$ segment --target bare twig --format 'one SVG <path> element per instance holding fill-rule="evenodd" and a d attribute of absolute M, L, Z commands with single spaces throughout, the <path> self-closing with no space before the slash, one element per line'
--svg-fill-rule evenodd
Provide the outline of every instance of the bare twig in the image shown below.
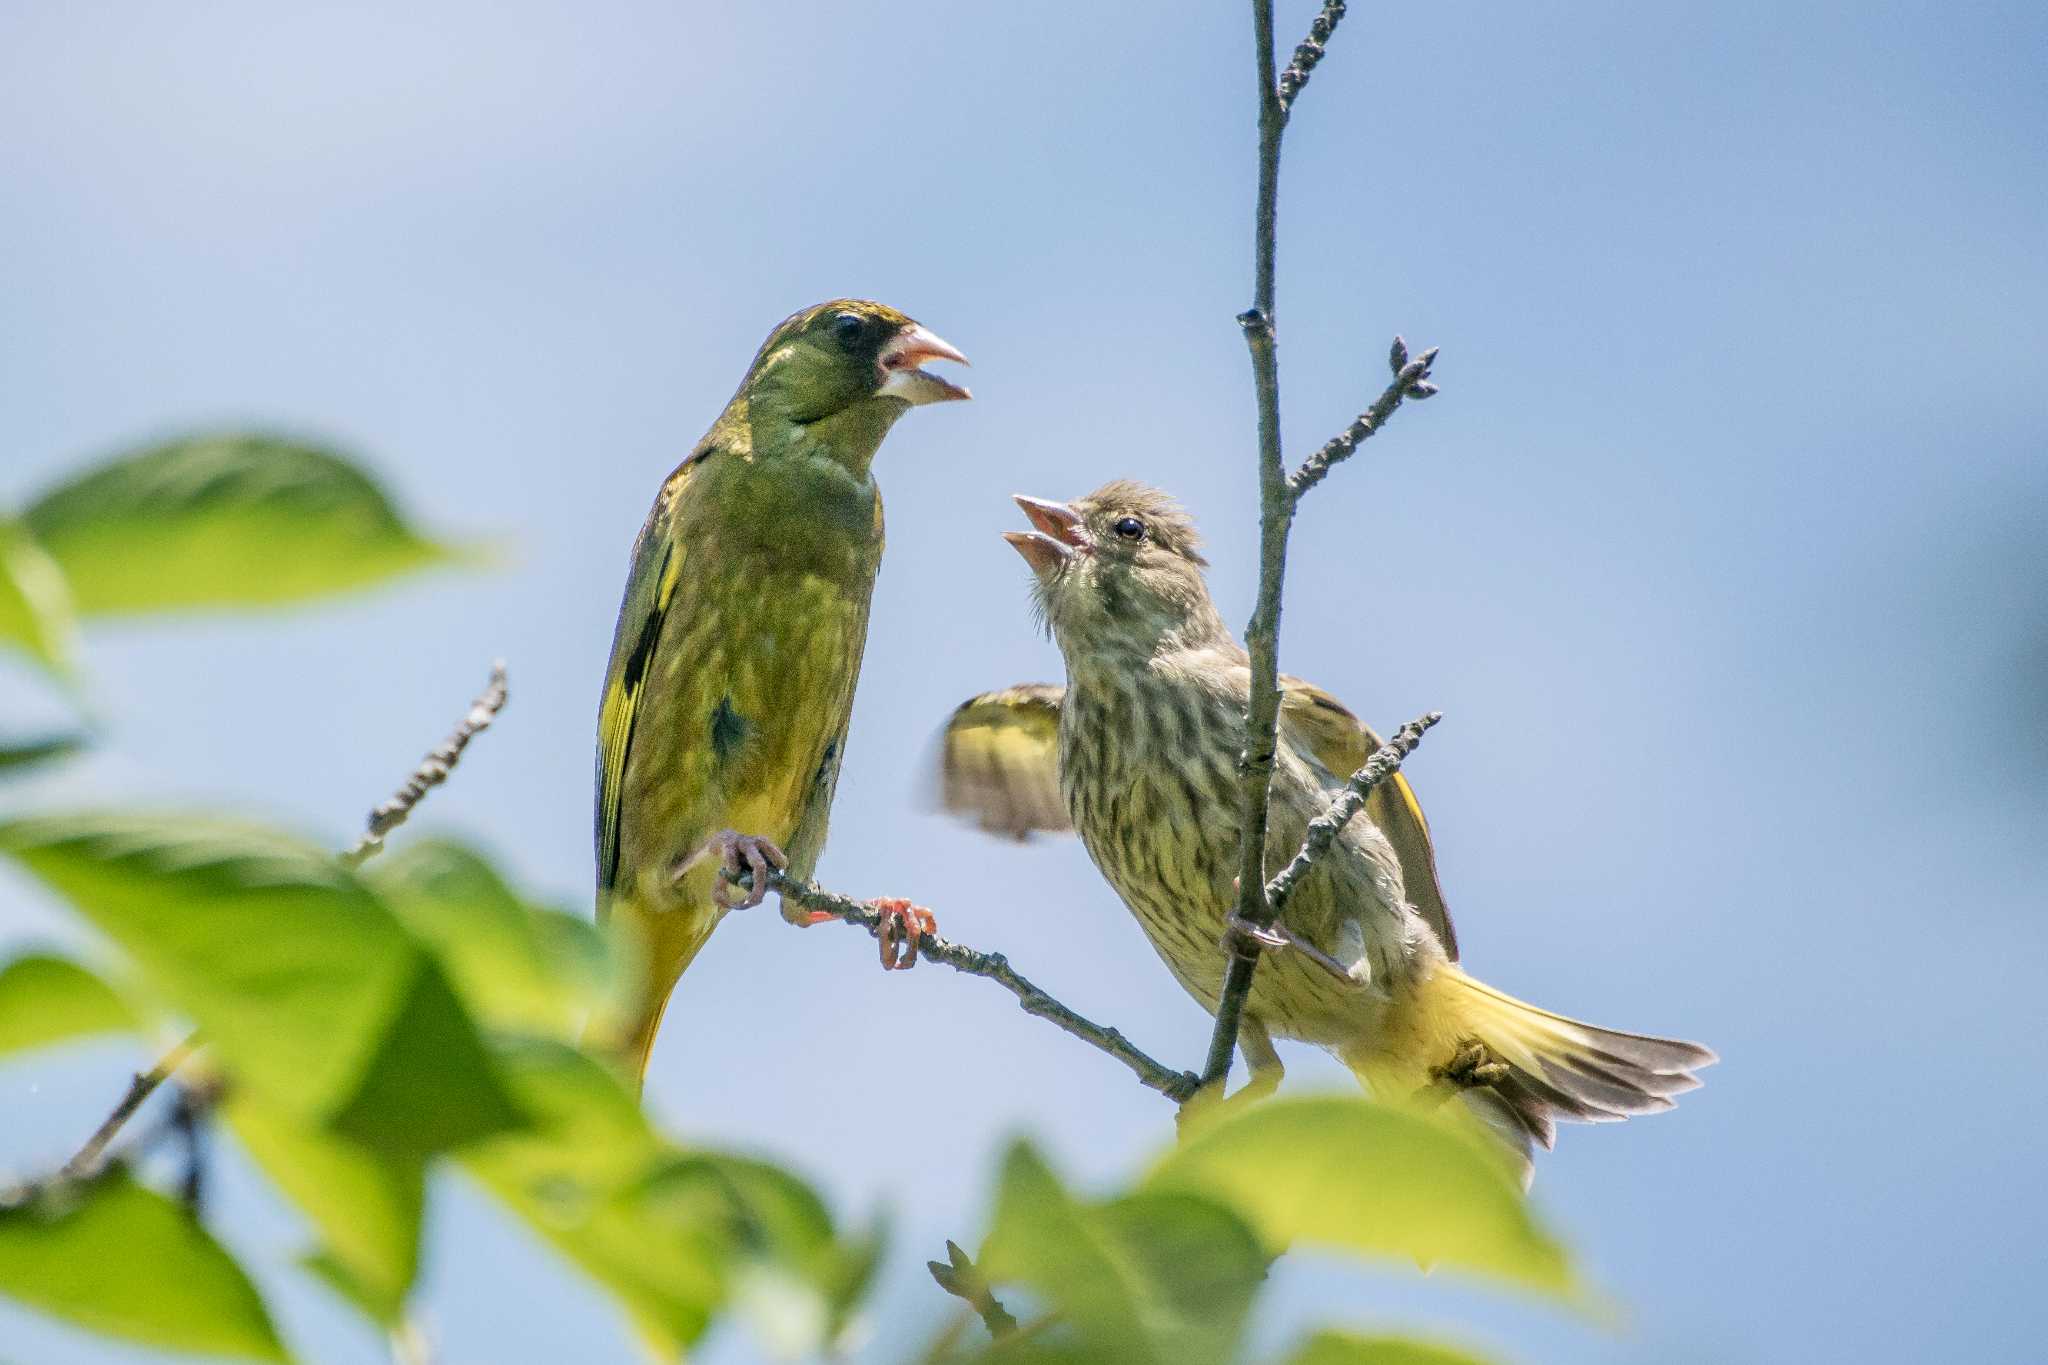
<path fill-rule="evenodd" d="M 1275 310 L 1276 209 L 1282 142 L 1290 111 L 1346 10 L 1343 0 L 1327 0 L 1285 72 L 1276 75 L 1272 0 L 1252 0 L 1258 109 L 1258 183 L 1255 210 L 1253 306 L 1239 317 L 1251 357 L 1258 414 L 1260 509 L 1260 573 L 1257 603 L 1245 636 L 1251 669 L 1245 743 L 1240 762 L 1243 807 L 1237 897 L 1226 942 L 1230 955 L 1202 1077 L 1205 1086 L 1227 1077 L 1258 958 L 1261 935 L 1273 926 L 1279 909 L 1271 900 L 1264 861 L 1279 712 L 1278 643 L 1289 532 L 1300 497 L 1370 436 L 1405 398 L 1426 398 L 1437 391 L 1427 378 L 1436 351 L 1411 360 L 1398 338 L 1390 357 L 1396 380 L 1376 403 L 1290 477 L 1285 470 L 1279 426 L 1279 391 Z"/>
<path fill-rule="evenodd" d="M 118 1127 L 111 1118 L 79 1154 L 53 1173 L 0 1188 L 0 1210 L 16 1209 L 45 1200 L 72 1200 L 115 1167 L 130 1163 L 174 1138 L 182 1148 L 186 1163 L 179 1182 L 180 1199 L 196 1217 L 200 1212 L 205 1190 L 203 1131 L 206 1115 L 221 1096 L 219 1084 L 209 1081 L 178 1091 L 175 1105 L 156 1123 L 143 1131 L 119 1157 L 104 1157 L 105 1148 Z M 131 1116 L 169 1073 L 162 1063 L 157 1070 L 137 1077 L 118 1114 Z"/>
<path fill-rule="evenodd" d="M 917 951 L 925 960 L 941 963 L 964 973 L 992 980 L 1014 995 L 1025 1012 L 1044 1019 L 1128 1066 L 1143 1084 L 1177 1102 L 1184 1102 L 1198 1090 L 1198 1079 L 1190 1073 L 1171 1070 L 1131 1044 L 1118 1030 L 1094 1023 L 1069 1008 L 1010 967 L 1003 953 L 977 951 L 930 933 L 919 935 Z M 883 916 L 875 907 L 823 889 L 775 870 L 769 873 L 769 887 L 788 900 L 810 911 L 829 914 L 880 935 Z M 743 873 L 733 880 L 742 887 L 751 886 L 751 874 Z"/>
<path fill-rule="evenodd" d="M 1272 878 L 1266 889 L 1266 899 L 1276 920 L 1303 876 L 1325 855 L 1341 830 L 1362 807 L 1374 789 L 1393 775 L 1419 744 L 1425 732 L 1441 720 L 1441 712 L 1431 712 L 1406 725 L 1368 758 L 1367 762 L 1351 775 L 1342 794 L 1308 825 L 1302 845 L 1284 869 Z"/>
<path fill-rule="evenodd" d="M 1345 429 L 1308 458 L 1288 479 L 1291 503 L 1298 504 L 1303 495 L 1326 477 L 1331 467 L 1349 457 L 1361 443 L 1375 434 L 1405 399 L 1424 400 L 1439 391 L 1428 377 L 1439 350 L 1433 346 L 1411 361 L 1403 338 L 1395 337 L 1389 357 L 1394 378 L 1374 403 Z"/>
<path fill-rule="evenodd" d="M 1237 918 L 1255 926 L 1269 924 L 1263 860 L 1270 783 L 1274 767 L 1279 705 L 1277 646 L 1288 533 L 1293 509 L 1281 448 L 1276 333 L 1274 320 L 1277 187 L 1282 137 L 1287 116 L 1275 81 L 1272 0 L 1253 0 L 1259 119 L 1259 169 L 1255 221 L 1254 302 L 1240 317 L 1252 363 L 1257 401 L 1261 506 L 1260 575 L 1257 605 L 1246 632 L 1251 674 L 1244 749 L 1239 760 L 1243 784 Z M 1256 957 L 1232 956 L 1202 1077 L 1205 1084 L 1222 1080 L 1228 1070 Z"/>
<path fill-rule="evenodd" d="M 184 1149 L 185 1167 L 180 1183 L 180 1197 L 187 1210 L 196 1218 L 202 1215 L 206 1189 L 206 1146 L 204 1118 L 209 1101 L 205 1096 L 190 1089 L 179 1088 L 169 1120 L 169 1126 L 178 1137 Z"/>
<path fill-rule="evenodd" d="M 491 725 L 508 700 L 507 677 L 503 661 L 494 663 L 488 686 L 472 704 L 470 710 L 442 743 L 431 750 L 391 798 L 370 812 L 365 832 L 354 846 L 339 856 L 345 865 L 354 867 L 383 849 L 385 836 L 404 822 L 432 788 L 446 781 L 472 739 Z"/>
<path fill-rule="evenodd" d="M 128 1090 L 106 1119 L 61 1169 L 60 1176 L 68 1181 L 88 1178 L 98 1170 L 108 1145 L 147 1100 L 196 1050 L 199 1040 L 196 1032 L 171 1049 L 148 1071 L 133 1076 Z"/>
<path fill-rule="evenodd" d="M 1346 0 L 1325 0 L 1322 10 L 1312 23 L 1309 34 L 1297 47 L 1287 68 L 1279 74 L 1277 85 L 1278 100 L 1283 110 L 1289 110 L 1315 67 L 1325 55 L 1325 46 L 1347 12 Z"/>

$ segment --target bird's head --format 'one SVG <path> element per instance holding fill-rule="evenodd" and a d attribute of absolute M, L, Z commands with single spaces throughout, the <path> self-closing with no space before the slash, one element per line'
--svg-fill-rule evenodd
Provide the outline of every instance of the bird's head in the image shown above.
<path fill-rule="evenodd" d="M 1034 530 L 1004 534 L 1034 572 L 1037 608 L 1071 662 L 1078 654 L 1134 652 L 1149 656 L 1163 647 L 1199 645 L 1228 634 L 1209 597 L 1203 573 L 1206 564 L 1192 520 L 1167 493 L 1135 481 L 1119 479 L 1070 504 L 1014 494 Z"/>
<path fill-rule="evenodd" d="M 804 426 L 836 418 L 852 418 L 848 425 L 868 425 L 860 417 L 888 422 L 911 406 L 971 397 L 968 390 L 919 367 L 930 360 L 967 361 L 958 350 L 898 310 L 872 301 L 841 299 L 801 310 L 777 326 L 759 350 L 741 390 L 756 417 L 771 416 Z"/>

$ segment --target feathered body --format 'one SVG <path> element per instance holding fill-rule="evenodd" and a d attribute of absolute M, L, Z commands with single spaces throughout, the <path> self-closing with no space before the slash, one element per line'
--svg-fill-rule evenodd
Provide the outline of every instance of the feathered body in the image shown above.
<path fill-rule="evenodd" d="M 1071 821 L 1097 866 L 1137 918 L 1174 976 L 1212 1014 L 1218 1005 L 1228 957 L 1219 948 L 1235 892 L 1240 813 L 1234 798 L 1249 683 L 1249 659 L 1227 636 L 1137 659 L 1112 649 L 1089 649 L 1071 661 L 1059 729 L 1060 784 Z M 1287 927 L 1335 959 L 1355 966 L 1358 984 L 1340 982 L 1299 954 L 1273 953 L 1255 977 L 1247 1011 L 1276 1034 L 1337 1048 L 1359 1037 L 1361 1015 L 1443 960 L 1442 950 L 1405 899 L 1400 866 L 1385 836 L 1361 817 L 1345 830 L 1346 853 L 1306 879 L 1287 908 Z M 1283 866 L 1340 780 L 1290 742 L 1282 741 L 1270 805 L 1267 861 Z"/>
<path fill-rule="evenodd" d="M 792 874 L 808 878 L 823 848 L 884 544 L 882 504 L 870 463 L 893 422 L 913 403 L 966 394 L 914 368 L 916 359 L 957 354 L 901 314 L 871 303 L 840 301 L 794 315 L 772 333 L 728 407 L 661 489 L 635 545 L 600 712 L 596 825 L 599 917 L 621 926 L 641 964 L 639 1001 L 618 1043 L 637 1078 L 644 1070 L 667 998 L 728 907 L 718 891 L 727 863 L 697 854 L 722 831 L 736 831 L 784 850 Z"/>
<path fill-rule="evenodd" d="M 1016 688 L 966 703 L 947 734 L 949 803 L 982 815 L 1034 810 L 1032 801 L 989 799 L 988 791 L 1031 788 L 1052 760 L 1067 820 L 1175 977 L 1212 1014 L 1218 1006 L 1228 959 L 1220 944 L 1236 900 L 1240 814 L 1237 767 L 1250 691 L 1250 663 L 1210 601 L 1192 524 L 1168 497 L 1142 485 L 1116 482 L 1071 505 L 1018 498 L 1039 530 L 1008 537 L 1035 570 L 1038 603 L 1068 667 L 1066 689 Z M 1666 1108 L 1714 1055 L 1698 1045 L 1597 1028 L 1534 1008 L 1483 985 L 1456 966 L 1457 946 L 1418 803 L 1403 778 L 1384 784 L 1292 893 L 1281 925 L 1340 966 L 1340 975 L 1297 950 L 1265 953 L 1246 1004 L 1241 1041 L 1258 1085 L 1278 1082 L 1272 1034 L 1328 1047 L 1382 1097 L 1399 1102 L 1446 1080 L 1521 1155 L 1553 1141 L 1555 1119 L 1599 1121 Z M 1281 867 L 1379 740 L 1325 691 L 1286 677 L 1270 800 L 1266 865 Z M 1054 743 L 1028 743 L 1048 714 L 1057 718 Z M 1010 726 L 990 728 L 985 714 L 997 706 L 1014 713 Z"/>

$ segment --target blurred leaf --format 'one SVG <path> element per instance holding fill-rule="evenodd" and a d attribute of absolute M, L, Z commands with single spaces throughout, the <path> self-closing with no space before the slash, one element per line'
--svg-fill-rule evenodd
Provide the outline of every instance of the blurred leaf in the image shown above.
<path fill-rule="evenodd" d="M 738 1306 L 773 1353 L 792 1358 L 821 1356 L 837 1340 L 872 1277 L 883 1244 L 878 1229 L 851 1243 L 837 1240 L 828 1210 L 814 1191 L 794 1175 L 766 1162 L 724 1154 L 693 1152 L 673 1158 L 646 1181 L 644 1199 L 671 1218 L 715 1229 L 732 1266 L 731 1285 Z"/>
<path fill-rule="evenodd" d="M 617 1298 L 649 1341 L 670 1356 L 699 1338 L 725 1299 L 727 1249 L 723 1231 L 693 1221 L 674 1203 L 646 1199 L 647 1187 L 673 1153 L 648 1125 L 640 1109 L 615 1076 L 593 1060 L 563 1045 L 531 1042 L 509 1047 L 504 1070 L 532 1124 L 527 1132 L 497 1137 L 462 1154 L 462 1163 L 479 1181 L 556 1248 Z"/>
<path fill-rule="evenodd" d="M 21 741 L 0 741 L 0 775 L 14 769 L 30 767 L 65 757 L 84 748 L 86 741 L 83 735 L 68 734 Z"/>
<path fill-rule="evenodd" d="M 23 954 L 0 968 L 0 1055 L 79 1037 L 133 1030 L 136 1017 L 116 992 L 91 972 L 68 959 L 42 954 Z"/>
<path fill-rule="evenodd" d="M 494 1029 L 573 1041 L 592 1009 L 613 990 L 615 973 L 602 936 L 590 920 L 526 903 L 475 853 L 451 842 L 429 841 L 411 845 L 368 866 L 367 880 L 407 927 L 437 954 L 460 995 L 479 1019 Z"/>
<path fill-rule="evenodd" d="M 384 1155 L 267 1109 L 238 1094 L 231 1096 L 224 1117 L 249 1155 L 318 1229 L 325 1245 L 310 1261 L 317 1274 L 387 1327 L 397 1321 L 416 1275 L 425 1186 L 425 1163 L 416 1155 Z"/>
<path fill-rule="evenodd" d="M 1406 1338 L 1383 1336 L 1364 1336 L 1327 1330 L 1316 1334 L 1287 1358 L 1286 1365 L 1488 1365 L 1484 1359 L 1456 1349 Z"/>
<path fill-rule="evenodd" d="M 20 524 L 0 516 L 0 642 L 13 643 L 60 676 L 69 674 L 75 649 L 75 622 L 72 598 L 59 565 Z"/>
<path fill-rule="evenodd" d="M 392 1154 L 438 1152 L 513 1126 L 519 1120 L 477 1033 L 435 961 L 371 893 L 331 858 L 297 841 L 256 827 L 181 817 L 98 814 L 0 823 L 0 845 L 128 953 L 149 983 L 204 1031 L 235 1084 L 266 1105 Z"/>
<path fill-rule="evenodd" d="M 473 1175 L 541 1235 L 618 1299 L 656 1350 L 672 1355 L 699 1338 L 714 1316 L 735 1299 L 774 1314 L 776 1340 L 810 1352 L 834 1336 L 873 1269 L 874 1243 L 838 1241 L 826 1208 L 803 1181 L 763 1161 L 679 1149 L 656 1133 L 619 1079 L 596 1060 L 561 1044 L 529 1039 L 508 1044 L 503 1064 L 532 1128 L 468 1149 L 459 1158 Z"/>
<path fill-rule="evenodd" d="M 71 1193 L 0 1211 L 0 1291 L 44 1312 L 103 1334 L 167 1349 L 272 1362 L 290 1360 L 253 1285 L 233 1259 L 180 1204 L 136 1183 L 117 1165 L 78 1191 L 62 1209 L 47 1206 Z"/>
<path fill-rule="evenodd" d="M 229 434 L 175 441 L 118 459 L 52 489 L 27 509 L 22 520 L 66 574 L 80 614 L 279 604 L 345 591 L 448 559 L 452 552 L 420 536 L 404 522 L 383 490 L 357 467 L 329 451 L 268 436 Z"/>
<path fill-rule="evenodd" d="M 980 1259 L 980 1268 L 991 1280 L 1030 1286 L 1078 1336 L 1079 1344 L 1107 1359 L 1188 1365 L 1231 1360 L 1268 1261 L 1251 1230 L 1232 1211 L 1198 1193 L 1148 1191 L 1095 1204 L 1074 1200 L 1029 1143 L 1014 1144 L 1004 1159 L 993 1227 Z"/>
<path fill-rule="evenodd" d="M 1235 1208 L 1255 1226 L 1275 1254 L 1298 1242 L 1477 1272 L 1540 1290 L 1569 1295 L 1575 1284 L 1563 1249 L 1535 1223 L 1523 1194 L 1481 1136 L 1411 1112 L 1347 1096 L 1273 1100 L 1230 1114 L 1167 1154 L 1147 1178 L 1144 1189 L 1206 1194 Z"/>

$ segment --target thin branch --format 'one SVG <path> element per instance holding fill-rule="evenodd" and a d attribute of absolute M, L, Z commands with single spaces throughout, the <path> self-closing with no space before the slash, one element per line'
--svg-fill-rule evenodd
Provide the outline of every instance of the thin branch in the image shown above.
<path fill-rule="evenodd" d="M 1240 757 L 1242 816 L 1236 918 L 1257 926 L 1271 923 L 1265 900 L 1264 850 L 1270 782 L 1274 768 L 1279 705 L 1277 646 L 1292 502 L 1281 450 L 1275 300 L 1277 193 L 1282 138 L 1287 117 L 1276 83 L 1271 0 L 1253 0 L 1258 97 L 1259 163 L 1254 242 L 1254 303 L 1240 318 L 1252 363 L 1257 403 L 1261 507 L 1260 576 L 1257 603 L 1246 633 L 1251 673 L 1244 748 Z M 1204 1084 L 1220 1081 L 1227 1074 L 1256 957 L 1232 956 L 1203 1073 Z"/>
<path fill-rule="evenodd" d="M 1308 458 L 1288 479 L 1291 507 L 1298 504 L 1303 495 L 1326 477 L 1331 467 L 1352 455 L 1359 444 L 1374 435 L 1405 399 L 1425 400 L 1439 390 L 1428 378 L 1439 348 L 1430 348 L 1411 361 L 1404 339 L 1395 337 L 1388 360 L 1395 377 L 1374 403 L 1345 429 Z"/>
<path fill-rule="evenodd" d="M 1025 1012 L 1045 1020 L 1127 1065 L 1143 1084 L 1177 1102 L 1185 1102 L 1199 1087 L 1198 1077 L 1170 1069 L 1134 1046 L 1118 1030 L 1094 1023 L 1069 1008 L 1010 967 L 1003 953 L 978 951 L 929 933 L 919 936 L 917 951 L 926 960 L 943 964 L 963 973 L 992 980 L 1014 995 Z M 770 871 L 769 886 L 787 900 L 814 912 L 826 913 L 879 935 L 883 914 L 874 907 L 790 877 L 779 871 Z M 734 880 L 743 887 L 751 884 L 750 874 L 742 874 Z"/>
<path fill-rule="evenodd" d="M 1325 0 L 1322 10 L 1312 23 L 1309 34 L 1297 47 L 1287 68 L 1281 72 L 1277 82 L 1278 100 L 1283 110 L 1291 111 L 1292 104 L 1308 81 L 1310 74 L 1325 54 L 1325 46 L 1347 12 L 1346 0 Z"/>
<path fill-rule="evenodd" d="M 1228 1075 L 1263 939 L 1269 939 L 1280 909 L 1271 892 L 1277 885 L 1283 901 L 1300 874 L 1293 865 L 1269 886 L 1264 861 L 1279 712 L 1278 645 L 1288 537 L 1299 498 L 1378 429 L 1405 398 L 1427 398 L 1437 391 L 1427 377 L 1437 351 L 1410 360 L 1405 343 L 1397 337 L 1390 358 L 1395 381 L 1366 412 L 1289 476 L 1285 471 L 1279 427 L 1279 393 L 1275 315 L 1276 209 L 1282 142 L 1289 114 L 1347 9 L 1344 0 L 1327 0 L 1284 72 L 1274 75 L 1273 0 L 1253 0 L 1259 138 L 1254 250 L 1254 303 L 1240 318 L 1253 367 L 1258 416 L 1260 505 L 1260 575 L 1257 603 L 1246 634 L 1251 676 L 1242 756 L 1243 800 L 1237 898 L 1225 942 L 1229 958 L 1202 1078 L 1205 1085 L 1219 1083 Z M 1334 838 L 1341 819 L 1324 833 L 1312 826 L 1309 837 L 1321 840 L 1316 850 L 1294 860 L 1304 871 Z"/>
<path fill-rule="evenodd" d="M 390 799 L 370 813 L 365 834 L 339 858 L 346 866 L 355 867 L 384 848 L 384 836 L 403 823 L 432 788 L 446 781 L 471 740 L 490 725 L 508 701 L 506 668 L 501 660 L 493 664 L 490 681 L 446 740 L 429 753 Z M 62 1180 L 84 1179 L 98 1170 L 108 1146 L 149 1097 L 185 1063 L 202 1042 L 196 1031 L 164 1055 L 148 1072 L 135 1074 L 126 1094 L 88 1140 L 60 1171 Z M 196 1200 L 198 1163 L 195 1144 L 190 1187 Z"/>
<path fill-rule="evenodd" d="M 147 1100 L 196 1050 L 199 1041 L 196 1032 L 172 1048 L 149 1071 L 133 1075 L 128 1091 L 114 1109 L 79 1150 L 61 1168 L 60 1177 L 67 1180 L 86 1179 L 98 1171 L 108 1145 Z"/>
<path fill-rule="evenodd" d="M 489 684 L 447 738 L 427 755 L 390 799 L 371 811 L 365 832 L 354 846 L 339 856 L 346 866 L 356 866 L 383 849 L 385 836 L 404 822 L 432 788 L 446 782 L 470 741 L 491 725 L 508 700 L 507 675 L 502 661 L 493 664 Z"/>
<path fill-rule="evenodd" d="M 206 1140 L 204 1130 L 204 1118 L 209 1101 L 203 1094 L 181 1087 L 177 1093 L 169 1121 L 170 1129 L 176 1133 L 184 1149 L 185 1166 L 180 1183 L 180 1200 L 195 1218 L 202 1215 L 206 1192 Z"/>
<path fill-rule="evenodd" d="M 1359 812 L 1374 789 L 1395 774 L 1421 741 L 1424 733 L 1442 719 L 1441 712 L 1431 712 L 1403 726 L 1350 777 L 1342 794 L 1321 814 L 1309 823 L 1303 843 L 1286 867 L 1272 879 L 1266 889 L 1266 899 L 1276 920 L 1302 878 L 1326 854 L 1343 827 Z"/>
<path fill-rule="evenodd" d="M 0 1210 L 18 1209 L 46 1199 L 68 1200 L 117 1167 L 133 1162 L 174 1138 L 183 1149 L 186 1162 L 179 1184 L 181 1200 L 196 1217 L 205 1192 L 203 1129 L 206 1116 L 222 1093 L 218 1083 L 210 1080 L 179 1091 L 175 1105 L 158 1121 L 135 1138 L 120 1157 L 101 1159 L 108 1140 L 113 1136 L 113 1127 L 105 1125 L 84 1150 L 52 1174 L 0 1188 Z M 138 1076 L 129 1100 L 123 1103 L 127 1114 L 132 1114 L 164 1078 L 151 1073 L 149 1078 Z"/>

